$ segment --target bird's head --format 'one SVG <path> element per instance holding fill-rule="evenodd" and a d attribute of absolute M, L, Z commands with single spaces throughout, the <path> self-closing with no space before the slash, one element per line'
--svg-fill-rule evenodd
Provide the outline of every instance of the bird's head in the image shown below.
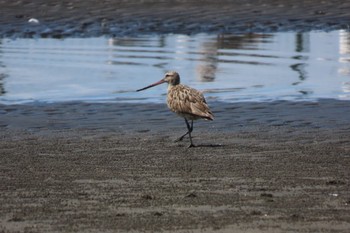
<path fill-rule="evenodd" d="M 159 81 L 155 83 L 145 87 L 137 90 L 137 91 L 141 91 L 152 87 L 163 83 L 167 83 L 172 86 L 178 85 L 180 82 L 180 77 L 178 73 L 174 71 L 170 71 L 166 73 L 164 78 Z"/>
<path fill-rule="evenodd" d="M 180 77 L 178 73 L 174 71 L 170 71 L 166 73 L 164 79 L 163 77 L 163 81 L 168 83 L 169 84 L 174 86 L 179 84 L 180 82 Z"/>

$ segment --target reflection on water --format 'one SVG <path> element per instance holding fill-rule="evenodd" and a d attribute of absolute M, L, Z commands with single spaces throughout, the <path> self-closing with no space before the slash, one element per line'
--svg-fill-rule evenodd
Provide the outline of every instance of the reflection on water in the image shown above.
<path fill-rule="evenodd" d="M 180 72 L 183 83 L 206 92 L 208 99 L 224 101 L 266 101 L 282 99 L 293 100 L 306 100 L 322 98 L 350 99 L 350 33 L 345 31 L 334 31 L 332 32 L 286 33 L 231 35 L 209 35 L 201 34 L 193 36 L 175 35 L 146 36 L 131 38 L 93 38 L 56 40 L 52 39 L 19 39 L 15 40 L 5 39 L 0 40 L 0 103 L 8 104 L 35 101 L 68 101 L 73 100 L 98 101 L 164 102 L 165 86 L 158 86 L 145 92 L 135 93 L 134 90 L 159 80 L 167 70 L 176 70 Z"/>
<path fill-rule="evenodd" d="M 5 94 L 4 81 L 4 80 L 6 76 L 6 74 L 2 72 L 0 72 L 0 96 L 4 95 Z M 2 54 L 3 54 L 1 50 L 0 51 L 0 69 L 1 71 L 4 67 L 3 63 L 2 62 Z M 2 42 L 0 39 L 0 49 L 2 46 Z"/>

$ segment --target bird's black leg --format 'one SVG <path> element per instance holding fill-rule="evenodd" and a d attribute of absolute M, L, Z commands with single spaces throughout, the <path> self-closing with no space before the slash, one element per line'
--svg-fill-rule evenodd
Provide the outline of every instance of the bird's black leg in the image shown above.
<path fill-rule="evenodd" d="M 175 142 L 182 141 L 185 136 L 189 134 L 190 128 L 189 130 L 189 125 L 186 118 L 185 119 L 185 120 L 188 130 L 186 133 L 177 139 L 176 138 Z"/>
<path fill-rule="evenodd" d="M 185 134 L 175 140 L 175 142 L 177 142 L 182 141 L 184 137 L 188 134 L 189 134 L 188 130 Z"/>
<path fill-rule="evenodd" d="M 185 117 L 185 121 L 188 131 L 183 135 L 177 139 L 176 138 L 175 142 L 182 141 L 183 139 L 186 135 L 189 135 L 191 144 L 190 145 L 189 147 L 194 147 L 194 144 L 192 142 L 191 132 L 193 131 L 193 119 L 191 122 L 191 126 Z"/>
<path fill-rule="evenodd" d="M 193 119 L 191 122 L 191 127 L 187 120 L 185 117 L 186 124 L 188 129 L 188 134 L 190 139 L 190 143 L 189 148 L 191 147 L 195 147 L 195 146 L 192 141 L 191 133 L 193 130 Z"/>
<path fill-rule="evenodd" d="M 191 121 L 191 125 L 189 124 L 186 118 L 185 119 L 186 124 L 188 131 L 188 133 L 187 131 L 189 138 L 190 136 L 190 140 L 191 144 L 187 147 L 189 148 L 192 147 L 196 147 L 195 146 L 192 141 L 192 137 L 191 134 L 193 130 L 193 120 Z"/>

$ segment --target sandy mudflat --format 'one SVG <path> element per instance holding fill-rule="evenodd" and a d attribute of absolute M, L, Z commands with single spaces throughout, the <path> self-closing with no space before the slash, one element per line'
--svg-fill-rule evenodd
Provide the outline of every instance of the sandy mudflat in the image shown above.
<path fill-rule="evenodd" d="M 199 147 L 187 149 L 188 141 L 174 144 L 173 140 L 186 130 L 182 119 L 168 112 L 165 105 L 61 103 L 55 104 L 0 106 L 0 165 L 0 232 L 115 232 L 119 231 L 224 232 L 347 232 L 350 228 L 350 117 L 350 101 L 321 100 L 317 103 L 307 102 L 236 103 L 210 103 L 217 118 L 212 122 L 195 122 L 194 142 Z"/>

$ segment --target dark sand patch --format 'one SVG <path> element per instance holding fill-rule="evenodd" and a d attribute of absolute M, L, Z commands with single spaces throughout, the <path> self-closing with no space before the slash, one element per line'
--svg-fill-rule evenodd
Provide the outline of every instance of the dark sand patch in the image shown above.
<path fill-rule="evenodd" d="M 41 0 L 33 1 L 20 0 L 16 1 L 0 1 L 1 12 L 0 17 L 0 37 L 51 37 L 60 38 L 76 36 L 87 36 L 87 37 L 104 35 L 113 36 L 134 35 L 158 33 L 178 33 L 182 34 L 207 33 L 238 33 L 261 32 L 290 31 L 330 30 L 349 29 L 350 11 L 350 2 L 341 0 L 325 1 L 308 0 L 298 1 L 262 0 L 224 1 L 226 0 L 212 1 L 185 0 L 181 1 L 157 1 L 153 0 L 141 1 L 99 1 L 89 0 L 85 1 L 71 0 L 58 1 L 54 0 Z M 41 24 L 28 24 L 29 18 L 37 18 Z"/>

